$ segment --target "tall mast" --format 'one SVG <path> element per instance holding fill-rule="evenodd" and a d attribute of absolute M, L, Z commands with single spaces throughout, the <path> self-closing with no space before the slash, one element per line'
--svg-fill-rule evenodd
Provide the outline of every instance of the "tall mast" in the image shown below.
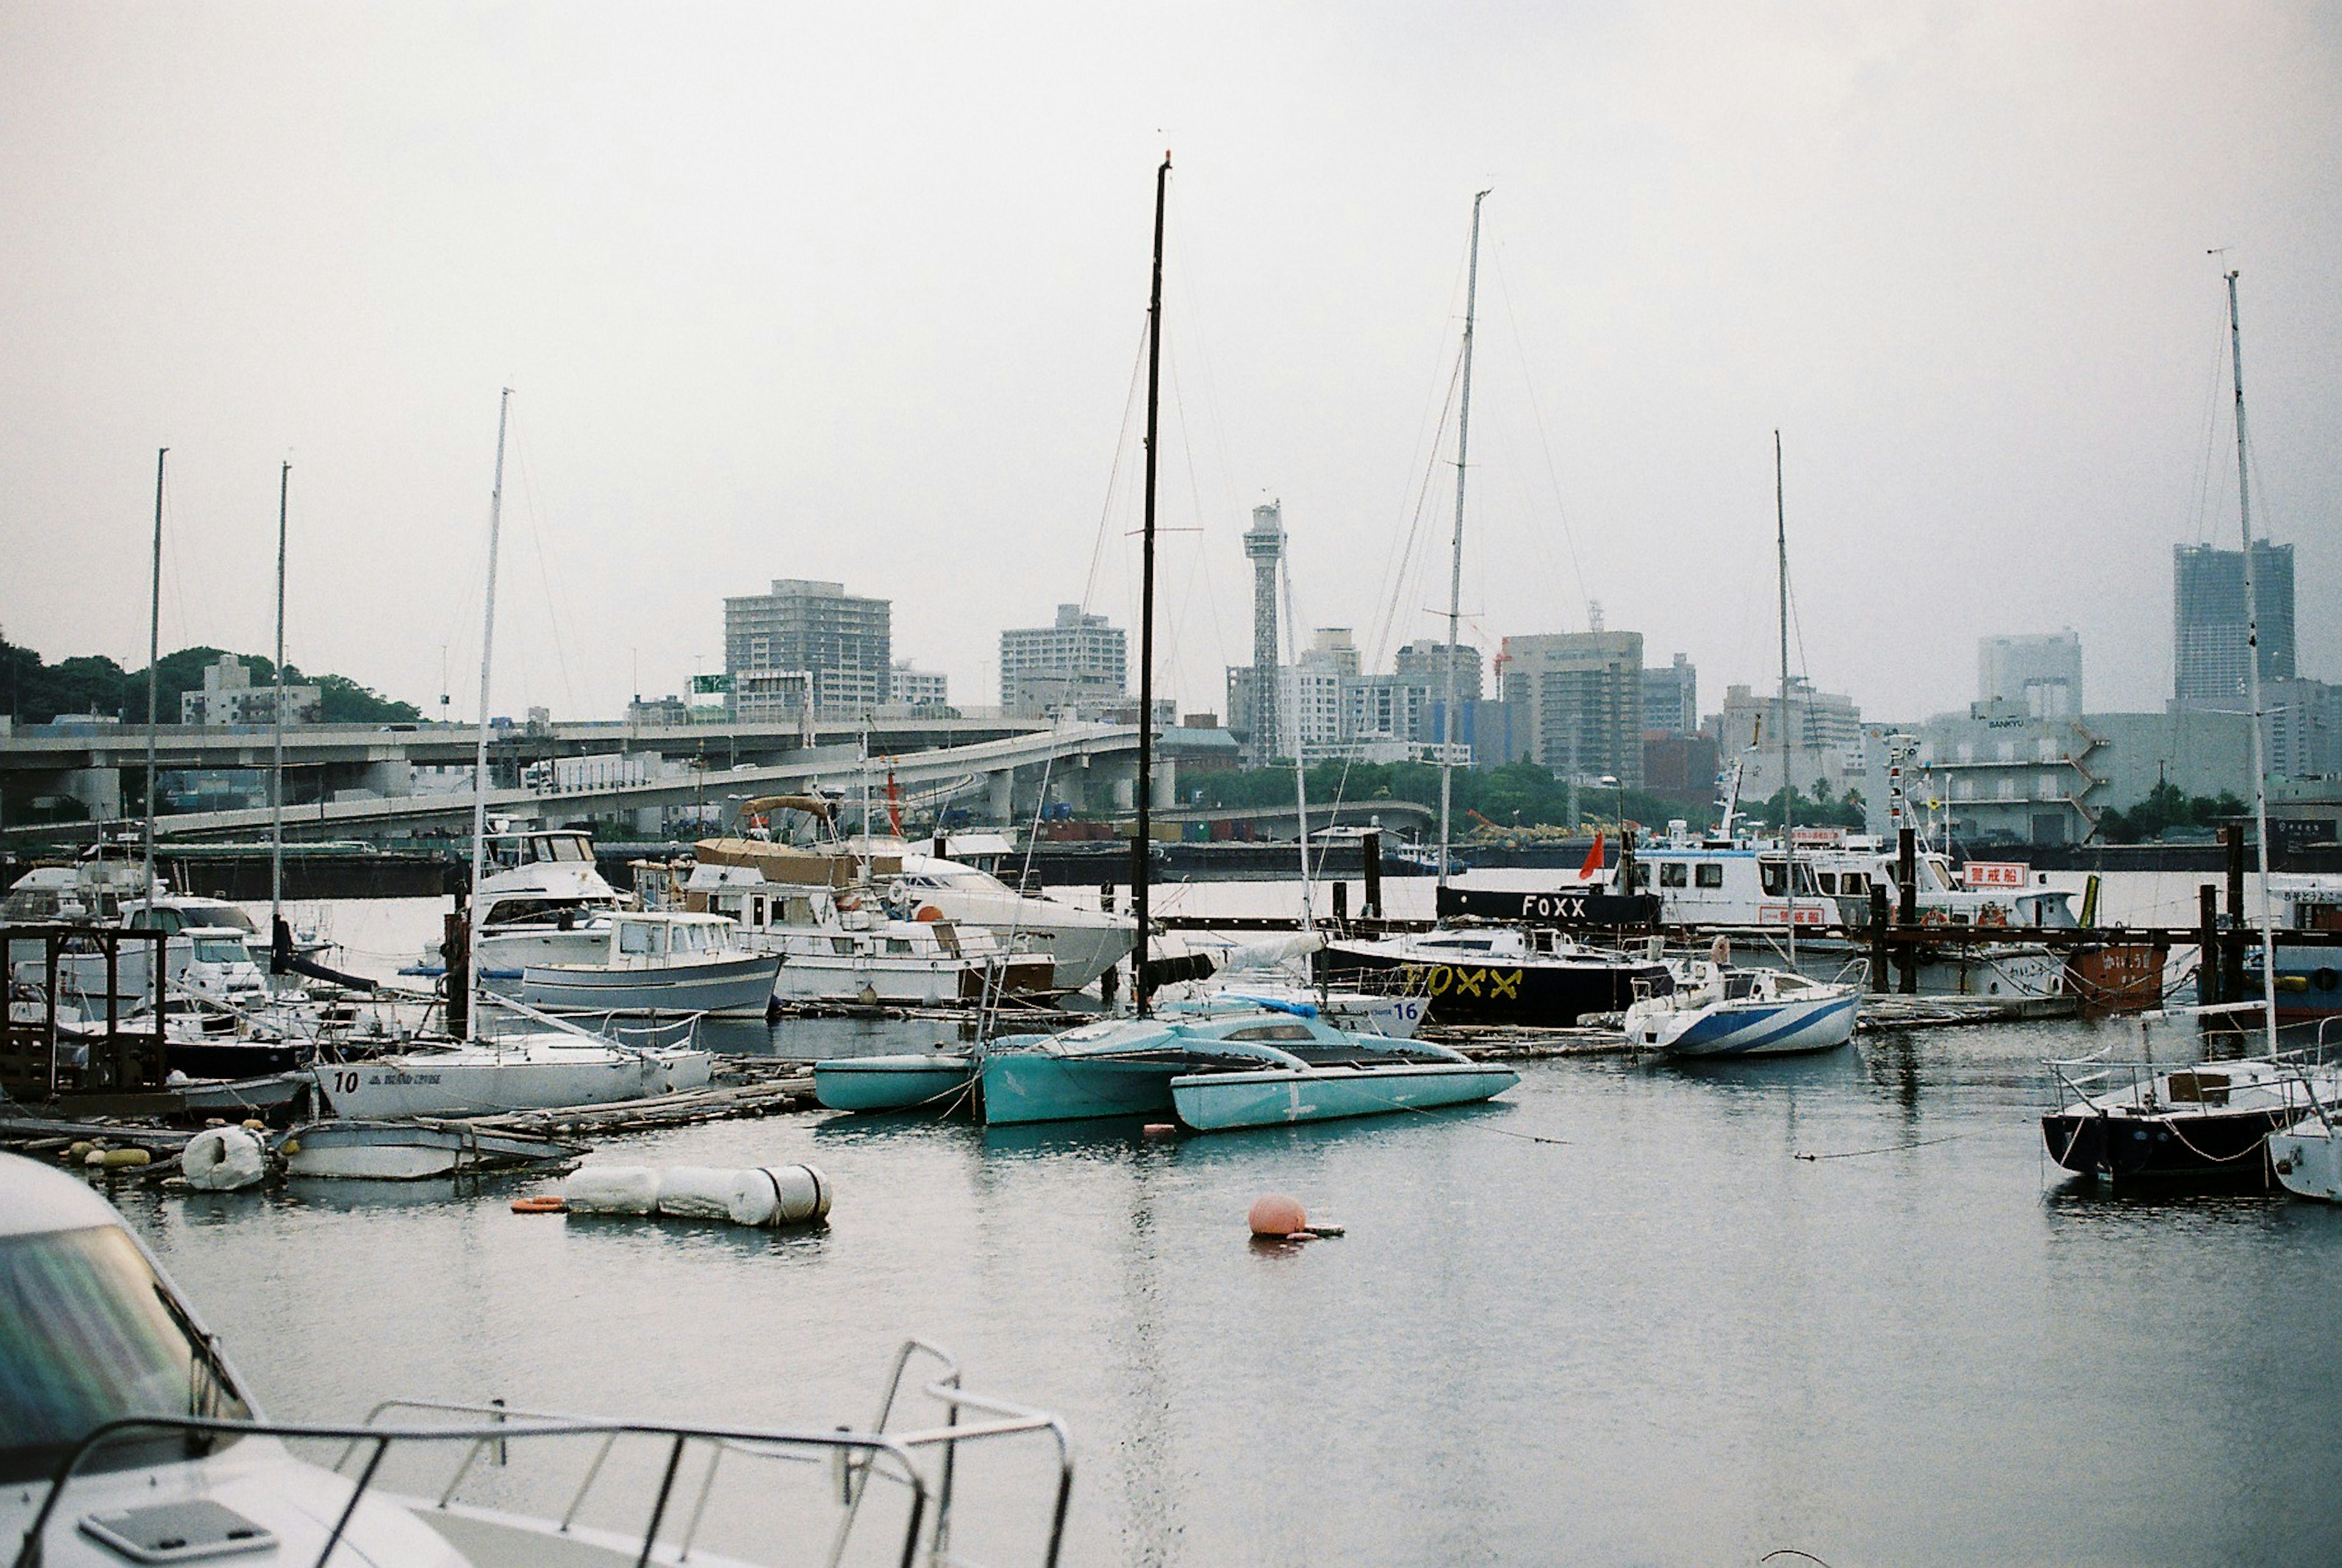
<path fill-rule="evenodd" d="M 1143 1017 L 1150 1012 L 1145 975 L 1148 944 L 1152 768 L 1153 672 L 1159 385 L 1165 217 L 1170 155 L 1167 150 L 1157 173 L 1150 294 L 1142 559 L 1142 622 L 1137 795 L 1133 857 L 1133 907 L 1137 934 L 1134 953 L 1134 989 L 1136 1013 Z"/>
<path fill-rule="evenodd" d="M 281 915 L 283 859 L 285 645 L 287 517 L 290 461 L 284 462 L 280 474 L 280 508 L 276 580 L 276 615 L 275 657 L 275 690 L 272 709 L 273 747 L 271 782 L 271 913 L 270 939 L 273 945 Z"/>
<path fill-rule="evenodd" d="M 1782 826 L 1785 888 L 1788 896 L 1787 957 L 1792 969 L 1796 963 L 1797 894 L 1791 800 L 1791 756 L 1789 714 L 1789 658 L 1787 573 L 1781 434 L 1775 432 L 1777 479 L 1777 525 L 1780 639 L 1780 674 L 1779 724 L 1783 760 Z"/>
<path fill-rule="evenodd" d="M 2267 814 L 2265 718 L 2260 684 L 2257 602 L 2249 512 L 2246 405 L 2242 382 L 2241 343 L 2237 297 L 2237 270 L 2226 273 L 2231 327 L 2243 574 L 2247 617 L 2247 690 L 2252 716 L 2252 746 L 2257 845 L 2262 879 L 2261 924 L 2266 1034 L 2268 1051 L 2274 1056 L 2278 1045 L 2275 993 L 2274 917 L 2268 882 L 2271 867 Z"/>
<path fill-rule="evenodd" d="M 1452 756 L 1456 735 L 1456 674 L 1465 500 L 1467 469 L 1470 386 L 1476 306 L 1476 268 L 1482 204 L 1489 191 L 1484 190 L 1474 196 L 1467 280 L 1467 304 L 1462 346 L 1456 502 L 1451 555 L 1451 586 L 1446 664 L 1440 776 L 1440 833 L 1436 887 L 1444 889 L 1448 882 L 1451 829 Z"/>
<path fill-rule="evenodd" d="M 498 433 L 489 525 L 475 760 L 474 827 L 471 873 L 473 950 L 466 966 L 469 996 L 466 1011 L 476 1033 L 480 984 L 476 937 L 478 927 L 477 891 L 485 875 L 490 689 L 499 527 L 510 387 L 500 392 Z"/>
<path fill-rule="evenodd" d="M 165 457 L 168 448 L 158 448 L 152 557 L 152 582 L 150 602 L 150 656 L 147 686 L 148 714 L 145 756 L 145 825 L 144 829 L 145 898 L 149 907 L 149 923 L 153 924 L 152 905 L 155 895 L 155 845 L 158 736 L 159 604 Z"/>
<path fill-rule="evenodd" d="M 1286 662 L 1293 672 L 1294 699 L 1288 705 L 1293 713 L 1293 754 L 1296 775 L 1303 931 L 1314 930 L 1314 920 L 1306 789 L 1299 694 L 1301 649 L 1293 598 L 1291 560 L 1288 554 L 1281 562 L 1288 656 Z"/>

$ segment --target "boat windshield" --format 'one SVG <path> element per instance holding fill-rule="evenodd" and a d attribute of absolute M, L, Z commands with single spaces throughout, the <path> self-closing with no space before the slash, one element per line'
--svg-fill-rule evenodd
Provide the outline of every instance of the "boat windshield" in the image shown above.
<path fill-rule="evenodd" d="M 248 964 L 253 962 L 250 953 L 240 937 L 205 937 L 195 939 L 193 955 L 195 961 L 208 964 Z"/>
<path fill-rule="evenodd" d="M 166 1291 L 127 1233 L 111 1224 L 0 1239 L 0 1483 L 15 1484 L 51 1474 L 77 1442 L 105 1422 L 137 1415 L 195 1415 L 248 1420 L 252 1412 L 194 1325 Z M 191 1447 L 184 1435 L 126 1437 L 85 1462 L 90 1469 L 120 1469 L 197 1458 L 211 1448 L 209 1442 Z"/>
<path fill-rule="evenodd" d="M 259 934 L 256 924 L 248 914 L 235 904 L 218 900 L 181 900 L 178 905 L 187 924 L 235 929 L 250 934 Z"/>

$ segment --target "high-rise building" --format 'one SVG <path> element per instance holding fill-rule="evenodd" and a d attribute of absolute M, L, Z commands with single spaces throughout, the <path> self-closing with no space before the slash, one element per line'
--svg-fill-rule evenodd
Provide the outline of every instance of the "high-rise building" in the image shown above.
<path fill-rule="evenodd" d="M 1395 656 L 1395 674 L 1403 683 L 1423 687 L 1434 701 L 1445 701 L 1448 648 L 1445 642 L 1416 642 L 1401 646 Z M 1483 694 L 1483 666 L 1478 649 L 1459 643 L 1455 650 L 1456 695 L 1459 703 L 1478 700 Z"/>
<path fill-rule="evenodd" d="M 2175 705 L 2242 711 L 2247 702 L 2247 622 L 2244 578 L 2245 553 L 2204 544 L 2175 546 Z M 2260 677 L 2265 681 L 2289 679 L 2296 674 L 2294 547 L 2256 539 L 2252 545 L 2254 591 L 2258 625 Z"/>
<path fill-rule="evenodd" d="M 1273 501 L 1253 509 L 1253 524 L 1245 536 L 1245 547 L 1255 571 L 1254 623 L 1254 651 L 1250 700 L 1246 714 L 1249 734 L 1245 755 L 1249 766 L 1264 766 L 1277 755 L 1283 732 L 1279 723 L 1278 573 L 1285 544 L 1280 504 Z M 1233 714 L 1238 704 L 1229 704 Z"/>
<path fill-rule="evenodd" d="M 1361 658 L 1350 629 L 1327 627 L 1315 630 L 1310 647 L 1302 654 L 1300 662 L 1331 669 L 1341 675 L 1356 676 L 1361 673 Z"/>
<path fill-rule="evenodd" d="M 2082 658 L 2078 634 L 2069 630 L 2057 634 L 1991 636 L 1979 640 L 1978 704 L 2013 704 L 2037 718 L 2063 719 L 2078 717 L 2083 712 Z"/>
<path fill-rule="evenodd" d="M 1682 653 L 1676 653 L 1669 665 L 1644 669 L 1642 674 L 1644 731 L 1683 737 L 1696 733 L 1699 722 L 1696 668 Z"/>
<path fill-rule="evenodd" d="M 1000 639 L 1001 703 L 1010 713 L 1036 714 L 1052 711 L 1086 712 L 1127 701 L 1127 634 L 1100 615 L 1085 614 L 1078 604 L 1058 604 L 1052 627 L 1006 629 Z"/>
<path fill-rule="evenodd" d="M 787 683 L 768 678 L 776 674 L 809 676 L 816 711 L 836 714 L 865 713 L 888 702 L 891 667 L 891 602 L 847 595 L 839 583 L 776 579 L 770 594 L 725 599 L 726 670 L 731 678 L 735 710 L 743 719 L 770 719 L 796 714 L 806 682 Z M 766 675 L 761 682 L 743 679 L 754 673 Z"/>
<path fill-rule="evenodd" d="M 1768 799 L 1782 787 L 1784 732 L 1789 754 L 1789 781 L 1801 792 L 1810 792 L 1819 780 L 1825 794 L 1835 799 L 1849 787 L 1858 787 L 1864 762 L 1864 734 L 1859 710 L 1847 694 L 1817 692 L 1804 676 L 1791 678 L 1786 714 L 1778 691 L 1737 684 L 1727 686 L 1716 734 L 1719 766 L 1728 770 L 1736 760 L 1743 766 L 1741 797 L 1750 801 Z"/>
<path fill-rule="evenodd" d="M 889 705 L 916 709 L 937 710 L 948 706 L 947 674 L 917 670 L 907 661 L 896 661 L 891 667 L 889 684 Z"/>
<path fill-rule="evenodd" d="M 1504 702 L 1523 707 L 1530 757 L 1560 775 L 1588 779 L 1611 774 L 1628 787 L 1639 787 L 1642 780 L 1643 640 L 1639 632 L 1603 632 L 1506 637 L 1500 660 Z"/>

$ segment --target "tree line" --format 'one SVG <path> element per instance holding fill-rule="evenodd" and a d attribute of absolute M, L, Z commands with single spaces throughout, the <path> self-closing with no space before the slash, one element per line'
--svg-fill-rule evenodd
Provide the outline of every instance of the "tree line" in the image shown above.
<path fill-rule="evenodd" d="M 20 724 L 48 723 L 62 714 L 94 714 L 118 717 L 123 724 L 144 725 L 147 721 L 147 669 L 126 670 L 105 655 L 75 655 L 48 664 L 36 651 L 10 643 L 0 634 L 0 698 L 9 714 Z M 417 722 L 422 715 L 415 704 L 385 697 L 338 674 L 307 674 L 288 661 L 285 670 L 287 684 L 314 684 L 320 688 L 320 723 Z M 161 722 L 177 724 L 182 694 L 202 688 L 204 667 L 215 663 L 225 650 L 198 645 L 163 655 L 155 667 Z M 242 654 L 255 687 L 274 684 L 275 664 L 266 656 Z"/>

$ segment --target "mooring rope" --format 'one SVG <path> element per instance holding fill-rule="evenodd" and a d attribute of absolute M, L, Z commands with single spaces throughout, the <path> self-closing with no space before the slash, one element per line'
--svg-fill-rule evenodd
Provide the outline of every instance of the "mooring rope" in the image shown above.
<path fill-rule="evenodd" d="M 1809 1163 L 1861 1157 L 1931 1146 L 1975 1136 L 1992 1129 L 1977 1129 L 1969 1132 L 1867 1149 L 1827 1153 L 1795 1152 L 1793 1158 Z"/>

